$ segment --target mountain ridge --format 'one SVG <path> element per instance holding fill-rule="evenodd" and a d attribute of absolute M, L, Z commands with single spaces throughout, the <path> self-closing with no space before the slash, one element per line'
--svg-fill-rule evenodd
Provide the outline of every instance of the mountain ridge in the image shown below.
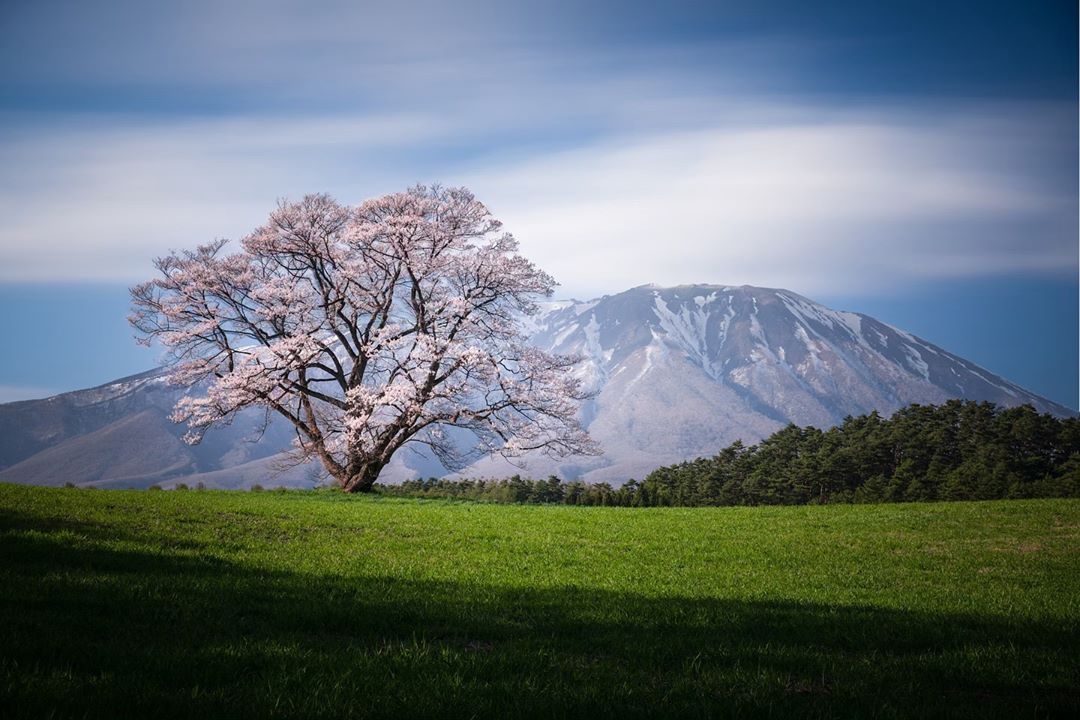
<path fill-rule="evenodd" d="M 712 454 L 736 439 L 752 444 L 789 423 L 827 427 L 874 409 L 885 415 L 912 403 L 935 404 L 954 397 L 989 401 L 1006 406 L 1026 404 L 1059 416 L 1075 416 L 1075 411 L 1041 397 L 923 339 L 861 313 L 833 310 L 789 290 L 708 283 L 665 287 L 649 284 L 591 300 L 543 301 L 537 314 L 524 320 L 533 343 L 546 350 L 583 357 L 576 371 L 594 396 L 582 406 L 581 418 L 606 451 L 601 458 L 528 458 L 516 465 L 497 458 L 482 459 L 454 476 L 499 476 L 519 472 L 614 482 L 642 476 L 656 466 Z M 183 390 L 169 386 L 160 368 L 80 391 L 0 406 L 0 481 L 144 486 L 156 482 L 205 482 L 208 486 L 241 487 L 253 484 L 307 486 L 316 482 L 317 467 L 276 468 L 292 431 L 281 422 L 268 423 L 259 411 L 246 412 L 233 426 L 216 430 L 184 457 L 170 450 L 171 467 L 140 466 L 141 476 L 109 471 L 91 436 L 134 414 L 145 413 L 144 422 L 158 429 L 153 445 L 172 448 L 183 427 L 159 425 Z M 380 479 L 388 481 L 449 473 L 424 452 L 399 452 Z M 51 478 L 47 461 L 76 471 L 76 478 Z M 94 462 L 72 461 L 67 457 L 94 457 Z M 114 435 L 118 448 L 124 444 L 122 432 Z"/>

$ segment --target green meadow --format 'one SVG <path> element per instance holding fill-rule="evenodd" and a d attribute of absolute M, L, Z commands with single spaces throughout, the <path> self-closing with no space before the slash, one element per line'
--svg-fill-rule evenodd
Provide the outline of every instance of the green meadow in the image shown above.
<path fill-rule="evenodd" d="M 498 505 L 311 492 L 93 491 L 0 485 L 0 717 L 335 717 L 1048 717 L 1080 714 L 1080 500 L 1045 500 L 893 505 L 726 508 L 627 508 Z"/>

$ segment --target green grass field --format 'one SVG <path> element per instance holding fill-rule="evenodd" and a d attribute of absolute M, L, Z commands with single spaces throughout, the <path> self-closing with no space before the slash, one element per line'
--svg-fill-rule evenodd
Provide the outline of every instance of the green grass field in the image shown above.
<path fill-rule="evenodd" d="M 345 496 L 335 493 L 265 493 L 93 491 L 0 486 L 0 717 L 582 717 L 927 717 L 1042 717 L 1080 713 L 1080 500 L 825 507 L 650 509 L 506 506 Z"/>

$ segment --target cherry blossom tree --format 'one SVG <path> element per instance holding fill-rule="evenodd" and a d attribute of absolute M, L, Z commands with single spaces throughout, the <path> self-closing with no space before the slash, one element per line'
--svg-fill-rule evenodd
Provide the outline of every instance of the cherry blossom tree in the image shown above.
<path fill-rule="evenodd" d="M 133 313 L 129 318 L 143 343 L 159 342 L 168 350 L 172 381 L 193 389 L 175 405 L 173 421 L 188 423 L 187 441 L 196 444 L 210 427 L 228 423 L 241 411 L 255 406 L 284 417 L 294 426 L 297 461 L 315 457 L 345 491 L 368 491 L 394 453 L 408 443 L 425 444 L 446 467 L 459 468 L 483 452 L 515 457 L 534 450 L 553 456 L 598 453 L 598 448 L 576 419 L 578 403 L 587 396 L 572 370 L 578 358 L 548 354 L 527 344 L 520 320 L 537 311 L 536 298 L 552 294 L 554 279 L 517 253 L 518 243 L 467 189 L 419 186 L 347 208 L 325 195 L 310 195 L 297 202 L 282 202 L 263 225 L 242 240 L 240 252 L 228 254 L 223 239 L 154 261 L 159 277 L 132 288 Z M 455 427 L 471 433 L 474 440 L 465 450 Z"/>

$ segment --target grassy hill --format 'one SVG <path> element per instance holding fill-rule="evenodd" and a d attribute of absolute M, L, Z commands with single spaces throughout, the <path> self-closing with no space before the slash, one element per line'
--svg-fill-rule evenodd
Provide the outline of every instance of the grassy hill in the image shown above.
<path fill-rule="evenodd" d="M 0 717 L 386 717 L 439 716 L 633 717 L 816 716 L 909 717 L 1039 717 L 1080 712 L 1080 500 L 825 507 L 651 509 L 489 505 L 306 493 L 142 492 L 69 490 L 0 485 Z"/>

